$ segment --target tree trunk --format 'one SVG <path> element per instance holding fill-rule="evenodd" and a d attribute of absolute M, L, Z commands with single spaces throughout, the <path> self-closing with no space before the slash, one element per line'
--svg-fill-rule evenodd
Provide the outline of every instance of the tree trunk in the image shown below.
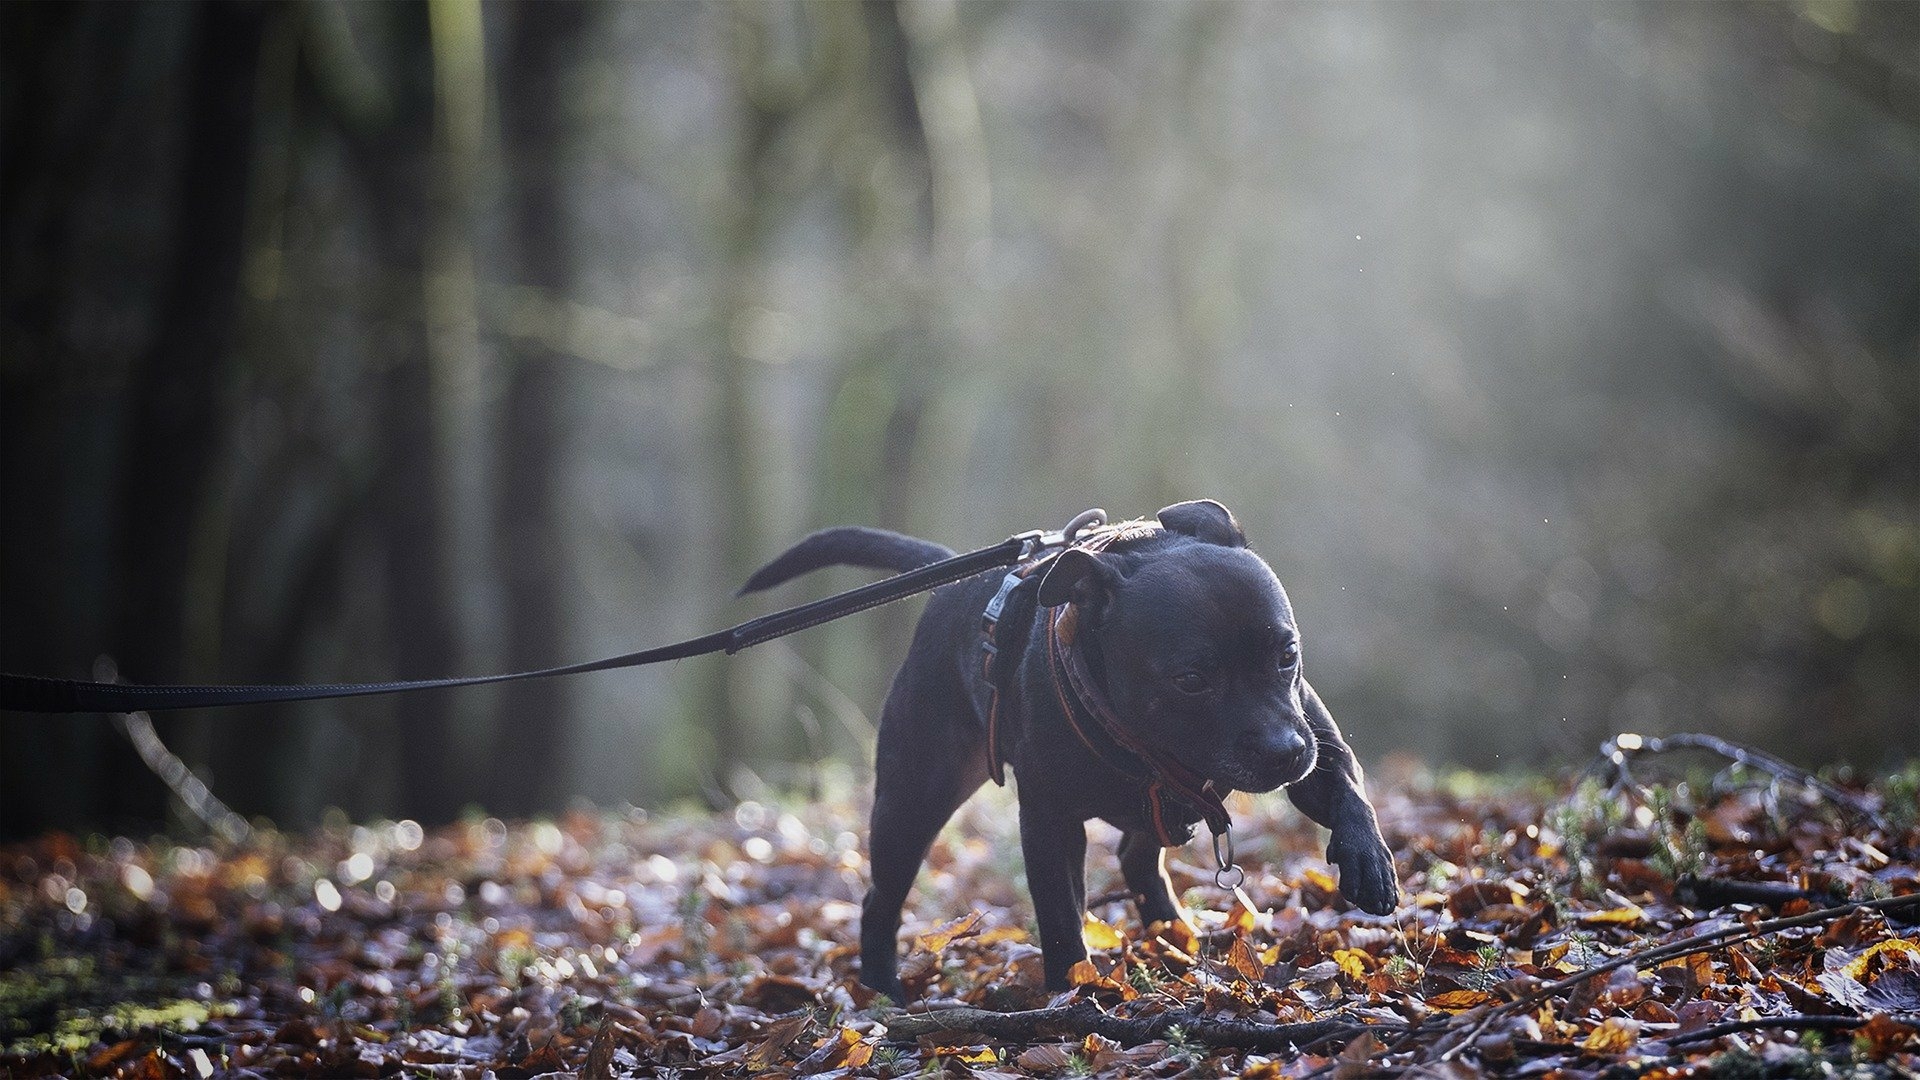
<path fill-rule="evenodd" d="M 205 514 L 225 511 L 207 505 L 210 475 L 225 434 L 224 381 L 237 304 L 252 145 L 254 95 L 261 44 L 271 9 L 254 3 L 213 0 L 196 9 L 187 110 L 191 118 L 183 152 L 170 280 L 160 300 L 152 344 L 132 375 L 115 530 L 116 604 L 115 650 L 120 669 L 131 680 L 168 681 L 182 677 L 183 640 L 189 604 L 206 601 L 191 595 L 192 542 Z M 109 794 L 115 824 L 152 824 L 166 806 L 164 789 L 127 746 L 119 746 L 108 760 L 103 787 Z M 160 720 L 162 738 L 180 727 L 180 717 Z"/>
<path fill-rule="evenodd" d="M 519 341 L 504 356 L 507 382 L 498 429 L 492 507 L 496 574 L 504 586 L 505 664 L 513 669 L 553 664 L 566 655 L 561 597 L 568 540 L 560 521 L 568 357 L 548 342 Z M 565 161 L 572 131 L 565 96 L 565 78 L 594 14 L 585 4 L 521 2 L 512 9 L 501 79 L 501 138 L 509 189 L 507 212 L 522 284 L 542 291 L 550 301 L 565 302 L 574 284 L 573 251 L 568 232 Z M 502 813 L 521 815 L 558 806 L 576 735 L 570 685 L 561 679 L 513 683 L 501 690 L 489 759 L 493 773 L 488 803 Z"/>
<path fill-rule="evenodd" d="M 381 272 L 374 285 L 370 368 L 376 372 L 380 474 L 373 499 L 386 588 L 388 652 L 396 677 L 426 677 L 452 673 L 456 656 L 456 625 L 448 593 L 445 552 L 449 537 L 443 506 L 447 485 L 437 431 L 427 286 L 429 232 L 437 206 L 432 171 L 434 104 L 431 42 L 424 4 L 393 4 L 370 10 L 390 22 L 393 61 L 386 80 L 392 115 L 369 129 L 348 131 L 356 176 L 371 212 L 372 242 Z M 431 823 L 453 820 L 461 806 L 453 736 L 454 694 L 435 692 L 395 696 L 391 717 L 399 742 L 399 790 L 393 811 Z"/>
<path fill-rule="evenodd" d="M 96 525 L 98 487 L 113 470 L 110 455 L 116 389 L 94 381 L 69 335 L 76 254 L 73 238 L 91 208 L 71 194 L 95 178 L 102 137 L 121 107 L 128 56 L 136 38 L 123 19 L 95 4 L 0 6 L 0 68 L 11 76 L 0 88 L 0 359 L 0 504 L 12 526 L 0 532 L 0 669 L 69 677 L 88 676 L 87 661 L 107 638 L 105 568 L 111 565 L 110 543 Z M 0 838 L 58 828 L 75 829 L 98 817 L 105 794 L 98 785 L 73 781 L 92 772 L 96 758 L 119 740 L 104 724 L 0 725 Z M 135 276 L 148 268 L 133 264 L 121 272 Z"/>

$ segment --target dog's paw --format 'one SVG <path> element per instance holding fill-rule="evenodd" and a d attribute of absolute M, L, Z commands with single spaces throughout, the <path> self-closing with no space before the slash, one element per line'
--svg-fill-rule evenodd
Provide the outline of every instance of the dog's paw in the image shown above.
<path fill-rule="evenodd" d="M 1367 913 L 1375 915 L 1390 915 L 1397 907 L 1400 895 L 1394 862 L 1390 850 L 1376 837 L 1364 837 L 1359 843 L 1330 845 L 1327 858 L 1339 868 L 1339 888 L 1344 897 Z"/>

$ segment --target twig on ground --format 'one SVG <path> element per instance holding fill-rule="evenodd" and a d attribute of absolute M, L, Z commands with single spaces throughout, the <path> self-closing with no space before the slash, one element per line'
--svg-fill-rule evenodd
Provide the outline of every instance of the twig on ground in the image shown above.
<path fill-rule="evenodd" d="M 1068 1006 L 1008 1013 L 965 1007 L 919 1013 L 895 1012 L 883 1016 L 890 1039 L 910 1039 L 947 1032 L 966 1032 L 1015 1041 L 1096 1034 L 1130 1046 L 1165 1038 L 1177 1026 L 1188 1040 L 1209 1045 L 1270 1052 L 1292 1052 L 1305 1043 L 1374 1031 L 1401 1032 L 1400 1025 L 1367 1023 L 1338 1017 L 1295 1024 L 1268 1024 L 1239 1020 L 1210 1019 L 1190 1012 L 1170 1012 L 1151 1017 L 1131 1018 L 1110 1015 L 1089 1001 Z"/>
<path fill-rule="evenodd" d="M 1611 770 L 1617 778 L 1634 783 L 1626 763 L 1631 757 L 1689 749 L 1706 751 L 1816 792 L 1841 808 L 1884 828 L 1886 823 L 1878 811 L 1868 800 L 1764 751 L 1741 745 L 1715 736 L 1698 733 L 1679 733 L 1658 737 L 1624 733 L 1604 741 L 1597 766 Z"/>
<path fill-rule="evenodd" d="M 1713 931 L 1651 948 L 1637 950 L 1540 985 L 1510 1002 L 1490 1008 L 1484 1015 L 1461 1014 L 1473 1020 L 1456 1026 L 1454 1033 L 1444 1035 L 1433 1047 L 1444 1061 L 1472 1045 L 1487 1028 L 1500 1019 L 1524 1013 L 1590 979 L 1624 967 L 1643 967 L 1742 942 L 1785 930 L 1831 922 L 1858 910 L 1884 910 L 1903 907 L 1920 908 L 1920 894 L 1884 899 L 1855 902 L 1811 912 Z"/>
<path fill-rule="evenodd" d="M 1866 1024 L 1868 1018 L 1862 1017 L 1793 1014 L 1775 1017 L 1761 1017 L 1731 1021 L 1691 1031 L 1663 1037 L 1659 1040 L 1671 1046 L 1715 1040 L 1724 1036 L 1751 1030 L 1773 1029 L 1824 1030 L 1846 1030 Z M 1920 1017 L 1896 1013 L 1892 1018 L 1904 1024 L 1920 1024 Z"/>

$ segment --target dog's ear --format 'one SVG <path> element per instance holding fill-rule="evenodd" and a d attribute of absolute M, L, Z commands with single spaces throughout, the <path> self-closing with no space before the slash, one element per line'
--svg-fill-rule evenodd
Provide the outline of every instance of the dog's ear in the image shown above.
<path fill-rule="evenodd" d="M 1170 531 L 1187 535 L 1208 543 L 1230 547 L 1246 547 L 1246 538 L 1238 522 L 1227 508 L 1218 502 L 1210 499 L 1202 499 L 1174 504 L 1160 510 L 1157 515 L 1159 522 Z"/>
<path fill-rule="evenodd" d="M 1058 555 L 1047 569 L 1041 581 L 1037 596 L 1038 603 L 1045 608 L 1074 602 L 1088 617 L 1097 619 L 1119 578 L 1119 573 L 1093 553 L 1079 548 L 1069 548 Z"/>

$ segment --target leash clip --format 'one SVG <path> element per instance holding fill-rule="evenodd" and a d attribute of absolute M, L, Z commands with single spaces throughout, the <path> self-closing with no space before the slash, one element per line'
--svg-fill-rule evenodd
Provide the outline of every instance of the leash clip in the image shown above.
<path fill-rule="evenodd" d="M 1082 532 L 1105 525 L 1108 520 L 1106 512 L 1100 508 L 1091 508 L 1074 516 L 1063 528 L 1056 532 L 1035 531 L 1019 534 L 1016 538 L 1027 541 L 1029 546 L 1023 553 L 1023 559 L 1046 549 L 1070 546 L 1075 543 Z"/>
<path fill-rule="evenodd" d="M 1236 890 L 1244 884 L 1247 876 L 1245 872 L 1236 862 L 1233 841 L 1230 827 L 1213 834 L 1212 841 L 1216 867 L 1214 878 L 1216 886 L 1224 890 Z M 1223 855 L 1222 849 L 1223 842 L 1225 850 Z"/>
<path fill-rule="evenodd" d="M 1049 534 L 1045 530 L 1035 529 L 1013 535 L 1010 539 L 1019 541 L 1022 545 L 1016 561 L 1023 562 L 1032 558 L 1040 551 L 1045 549 L 1048 545 Z"/>
<path fill-rule="evenodd" d="M 1034 558 L 1042 551 L 1069 546 L 1075 543 L 1080 533 L 1106 524 L 1108 519 L 1105 510 L 1098 508 L 1091 508 L 1075 516 L 1060 531 L 1032 530 L 1016 534 L 1010 538 L 1023 543 L 1017 561 L 1024 561 Z"/>

